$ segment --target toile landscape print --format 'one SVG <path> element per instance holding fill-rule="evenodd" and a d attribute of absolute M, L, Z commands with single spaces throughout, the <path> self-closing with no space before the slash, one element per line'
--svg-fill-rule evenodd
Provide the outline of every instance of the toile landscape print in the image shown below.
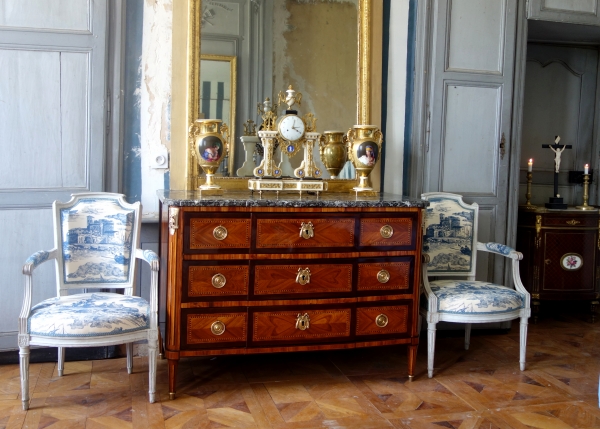
<path fill-rule="evenodd" d="M 134 216 L 134 212 L 123 208 L 116 202 L 91 198 L 80 200 L 73 208 L 61 210 L 62 240 L 64 264 L 63 278 L 65 283 L 98 283 L 103 282 L 116 283 L 128 281 L 130 261 L 132 249 L 132 236 Z"/>
<path fill-rule="evenodd" d="M 433 198 L 429 200 L 431 204 L 427 209 L 424 243 L 424 250 L 430 258 L 427 271 L 432 272 L 450 271 L 455 272 L 469 272 L 471 268 L 473 245 L 473 227 L 474 211 L 463 208 L 453 200 Z"/>

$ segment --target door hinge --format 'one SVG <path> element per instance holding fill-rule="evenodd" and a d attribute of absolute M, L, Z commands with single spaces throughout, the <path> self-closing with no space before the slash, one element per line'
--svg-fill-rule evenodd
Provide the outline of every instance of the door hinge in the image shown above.
<path fill-rule="evenodd" d="M 502 133 L 501 139 L 500 142 L 500 151 L 501 159 L 503 159 L 505 154 L 506 148 L 506 144 L 505 133 Z"/>

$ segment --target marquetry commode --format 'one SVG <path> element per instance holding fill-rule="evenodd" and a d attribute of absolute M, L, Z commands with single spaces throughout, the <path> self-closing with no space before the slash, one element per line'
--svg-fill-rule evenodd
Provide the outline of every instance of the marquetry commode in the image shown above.
<path fill-rule="evenodd" d="M 391 195 L 358 199 L 353 194 L 327 194 L 316 197 L 283 196 L 253 197 L 247 192 L 230 192 L 218 197 L 202 197 L 194 191 L 160 191 L 161 288 L 166 288 L 166 321 L 165 354 L 169 363 L 169 388 L 171 397 L 175 396 L 177 363 L 180 358 L 192 356 L 324 350 L 402 344 L 408 344 L 408 375 L 413 376 L 418 342 L 418 304 L 422 234 L 422 209 L 427 203 Z"/>

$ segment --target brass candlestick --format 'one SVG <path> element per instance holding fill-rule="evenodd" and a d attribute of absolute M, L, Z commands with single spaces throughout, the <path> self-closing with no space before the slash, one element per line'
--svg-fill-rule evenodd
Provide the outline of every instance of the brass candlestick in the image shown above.
<path fill-rule="evenodd" d="M 527 179 L 526 198 L 526 202 L 525 209 L 536 209 L 537 207 L 531 204 L 531 197 L 532 177 L 532 172 L 528 171 L 527 174 Z"/>
<path fill-rule="evenodd" d="M 588 205 L 589 195 L 589 174 L 584 174 L 583 176 L 584 180 L 583 185 L 583 205 L 579 206 L 576 206 L 577 209 L 582 210 L 594 210 L 595 208 Z"/>

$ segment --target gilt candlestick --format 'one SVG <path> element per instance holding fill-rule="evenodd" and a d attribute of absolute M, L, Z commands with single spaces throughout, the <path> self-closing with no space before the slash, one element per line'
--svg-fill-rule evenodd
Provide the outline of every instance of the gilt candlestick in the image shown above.
<path fill-rule="evenodd" d="M 537 208 L 537 207 L 531 204 L 531 183 L 533 180 L 533 174 L 530 170 L 527 173 L 527 192 L 525 193 L 525 197 L 528 201 L 525 201 L 525 208 L 528 209 L 533 209 Z"/>
<path fill-rule="evenodd" d="M 583 177 L 583 205 L 579 206 L 576 206 L 577 209 L 582 210 L 594 210 L 595 208 L 588 205 L 589 195 L 589 174 L 584 174 Z"/>

